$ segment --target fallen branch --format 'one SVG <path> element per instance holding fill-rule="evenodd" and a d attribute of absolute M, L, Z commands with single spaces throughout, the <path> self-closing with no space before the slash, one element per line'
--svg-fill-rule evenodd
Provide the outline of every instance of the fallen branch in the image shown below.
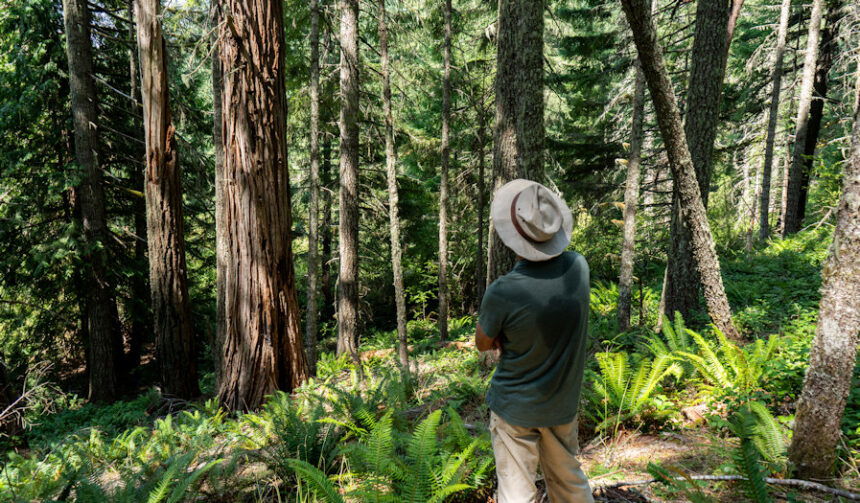
<path fill-rule="evenodd" d="M 860 501 L 860 493 L 855 493 L 845 490 L 834 488 L 815 482 L 797 479 L 781 479 L 768 477 L 764 479 L 767 484 L 788 486 L 831 494 L 856 501 Z M 655 478 L 648 479 L 629 481 L 624 481 L 597 485 L 593 487 L 594 490 L 601 489 L 609 489 L 627 486 L 647 485 L 659 481 Z M 689 477 L 689 479 L 705 481 L 740 481 L 747 480 L 746 477 L 738 475 L 695 475 Z M 683 477 L 676 477 L 674 480 L 682 481 L 688 478 Z"/>

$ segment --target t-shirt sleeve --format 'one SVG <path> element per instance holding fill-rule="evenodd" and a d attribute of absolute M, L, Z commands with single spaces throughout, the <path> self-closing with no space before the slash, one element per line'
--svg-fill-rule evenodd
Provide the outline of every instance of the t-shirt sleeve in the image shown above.
<path fill-rule="evenodd" d="M 494 339 L 501 333 L 507 312 L 502 299 L 495 291 L 494 285 L 490 285 L 486 291 L 482 300 L 478 322 L 484 332 L 489 338 Z"/>

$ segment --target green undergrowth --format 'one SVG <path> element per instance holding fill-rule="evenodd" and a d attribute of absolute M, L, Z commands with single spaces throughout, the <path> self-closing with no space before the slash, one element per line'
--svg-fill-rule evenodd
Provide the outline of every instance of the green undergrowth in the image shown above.
<path fill-rule="evenodd" d="M 406 383 L 392 351 L 397 339 L 394 331 L 374 331 L 362 338 L 365 357 L 360 370 L 347 358 L 322 351 L 317 376 L 293 394 L 276 393 L 259 412 L 235 414 L 225 412 L 212 400 L 190 403 L 166 399 L 154 391 L 110 405 L 93 405 L 71 395 L 57 395 L 51 408 L 29 417 L 23 437 L 4 453 L 0 477 L 0 501 L 469 501 L 488 501 L 495 479 L 484 397 L 493 372 L 474 349 L 461 344 L 440 344 L 434 319 L 410 321 L 411 379 Z M 763 498 L 762 477 L 788 475 L 785 449 L 815 327 L 820 264 L 826 254 L 827 234 L 814 230 L 723 260 L 726 285 L 747 343 L 732 342 L 696 315 L 689 322 L 678 316 L 655 331 L 660 287 L 644 287 L 634 295 L 633 328 L 623 333 L 616 329 L 617 286 L 597 281 L 592 288 L 591 336 L 580 420 L 581 440 L 610 439 L 631 431 L 654 432 L 705 431 L 724 445 L 716 472 L 745 475 L 750 482 L 728 488 L 739 495 Z M 860 393 L 854 388 L 846 412 L 839 468 L 846 475 L 860 458 Z M 683 484 L 671 478 L 689 473 L 683 465 L 657 465 L 648 469 L 666 485 L 664 491 L 710 502 L 697 483 Z M 474 334 L 475 318 L 465 317 L 448 322 L 452 341 L 467 342 Z M 609 468 L 597 464 L 594 476 Z"/>

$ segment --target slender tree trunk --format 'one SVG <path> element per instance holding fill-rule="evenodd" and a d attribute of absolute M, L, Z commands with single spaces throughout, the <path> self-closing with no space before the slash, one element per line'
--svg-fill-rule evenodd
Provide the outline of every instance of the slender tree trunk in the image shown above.
<path fill-rule="evenodd" d="M 797 408 L 792 443 L 788 455 L 802 478 L 826 478 L 832 475 L 836 454 L 836 446 L 841 435 L 840 425 L 851 384 L 857 349 L 857 338 L 860 331 L 860 78 L 858 78 L 853 133 L 850 154 L 843 173 L 843 193 L 837 210 L 836 227 L 828 259 L 823 268 L 823 281 L 818 324 L 810 355 L 810 362 Z"/>
<path fill-rule="evenodd" d="M 397 158 L 394 134 L 394 123 L 391 99 L 391 94 L 388 45 L 388 36 L 385 0 L 380 0 L 378 28 L 379 36 L 382 80 L 383 110 L 385 121 L 385 149 L 389 204 L 390 243 L 397 320 L 398 356 L 401 369 L 405 376 L 409 376 L 409 371 L 406 310 L 402 264 L 401 226 L 399 216 L 399 196 L 397 182 Z"/>
<path fill-rule="evenodd" d="M 698 272 L 703 284 L 709 314 L 717 327 L 731 339 L 739 339 L 740 335 L 732 323 L 730 307 L 725 293 L 714 243 L 683 129 L 680 114 L 662 54 L 646 0 L 622 0 L 622 4 L 637 47 L 640 61 L 655 109 L 655 114 L 666 148 L 675 184 L 679 187 L 681 214 L 692 233 L 692 248 Z"/>
<path fill-rule="evenodd" d="M 326 131 L 323 136 L 322 151 L 321 183 L 325 189 L 322 194 L 323 198 L 322 250 L 321 261 L 321 288 L 323 300 L 323 307 L 321 313 L 322 319 L 328 321 L 334 317 L 335 295 L 332 286 L 331 270 L 332 248 L 332 190 L 331 155 L 331 135 Z"/>
<path fill-rule="evenodd" d="M 358 0 L 340 0 L 341 21 L 340 30 L 341 57 L 340 62 L 340 83 L 341 105 L 339 126 L 341 138 L 340 145 L 340 187 L 339 196 L 340 216 L 339 233 L 340 267 L 338 286 L 338 330 L 337 355 L 349 353 L 355 362 L 359 364 L 358 347 L 358 308 L 359 298 L 358 283 L 359 279 L 358 246 L 359 223 L 358 204 L 358 164 L 359 132 L 358 127 L 359 103 L 358 30 Z"/>
<path fill-rule="evenodd" d="M 486 283 L 486 268 L 484 251 L 485 231 L 485 212 L 487 193 L 486 195 L 485 177 L 486 118 L 482 109 L 478 113 L 477 148 L 477 160 L 478 164 L 477 187 L 477 230 L 476 253 L 476 295 L 475 302 L 476 310 L 480 305 L 485 291 Z"/>
<path fill-rule="evenodd" d="M 175 133 L 169 103 L 166 44 L 163 38 L 160 19 L 160 0 L 136 0 L 137 37 L 141 58 L 141 83 L 146 152 L 145 186 L 147 213 L 148 249 L 152 306 L 156 339 L 156 354 L 165 393 L 189 399 L 199 394 L 197 379 L 195 345 L 191 325 L 187 283 L 182 200 L 181 173 L 178 164 Z"/>
<path fill-rule="evenodd" d="M 448 176 L 450 157 L 449 137 L 450 133 L 451 85 L 450 79 L 451 69 L 451 0 L 444 0 L 444 37 L 443 56 L 444 64 L 442 84 L 442 115 L 440 155 L 441 153 L 440 172 L 438 255 L 439 259 L 438 284 L 439 290 L 438 298 L 439 302 L 438 325 L 440 340 L 445 341 L 448 337 L 448 307 L 449 301 L 447 272 L 448 268 L 448 184 Z"/>
<path fill-rule="evenodd" d="M 731 4 L 724 0 L 698 0 L 697 4 L 689 81 L 687 89 L 687 102 L 684 129 L 704 206 L 707 209 L 711 175 L 713 151 L 717 130 L 722 89 L 728 54 Z M 676 186 L 673 190 L 673 210 L 671 224 L 671 248 L 668 265 L 669 269 L 666 304 L 667 314 L 671 319 L 679 311 L 687 320 L 698 304 L 700 285 L 693 256 L 691 232 L 680 215 L 680 193 Z"/>
<path fill-rule="evenodd" d="M 292 390 L 304 381 L 308 374 L 303 348 L 292 258 L 290 192 L 285 129 L 286 123 L 283 10 L 281 0 L 221 0 L 223 20 L 220 31 L 220 49 L 223 74 L 222 104 L 224 161 L 223 214 L 226 246 L 230 259 L 224 266 L 224 303 L 226 332 L 223 336 L 219 397 L 225 407 L 236 410 L 259 408 L 266 396 L 279 389 Z"/>
<path fill-rule="evenodd" d="M 507 182 L 517 178 L 526 178 L 543 181 L 543 73 L 543 0 L 499 0 L 497 28 L 497 69 L 495 81 L 496 119 L 494 133 L 493 162 L 494 191 Z M 509 271 L 514 264 L 514 253 L 504 245 L 491 226 L 488 253 L 488 284 Z"/>
<path fill-rule="evenodd" d="M 129 349 L 125 359 L 127 369 L 133 369 L 139 366 L 144 343 L 152 332 L 152 324 L 149 301 L 151 294 L 148 282 L 147 235 L 144 171 L 133 162 L 130 169 L 130 180 L 135 190 L 140 192 L 142 196 L 133 198 L 134 242 L 134 270 L 131 279 L 131 298 L 129 302 L 129 310 L 131 321 L 131 328 L 128 340 Z M 128 24 L 130 93 L 129 109 L 136 112 L 140 102 L 138 50 L 137 45 L 135 24 Z M 134 19 L 134 0 L 128 0 L 127 5 L 127 15 L 130 20 Z M 144 158 L 144 153 L 134 146 L 133 155 L 135 160 Z M 142 127 L 135 118 L 135 131 Z"/>
<path fill-rule="evenodd" d="M 803 181 L 804 157 L 806 141 L 809 129 L 809 120 L 818 55 L 822 20 L 823 0 L 813 0 L 809 24 L 808 36 L 798 106 L 794 146 L 786 191 L 786 204 L 783 225 L 783 237 L 788 236 L 800 230 L 802 222 L 799 212 L 799 203 Z"/>
<path fill-rule="evenodd" d="M 777 123 L 779 116 L 779 109 L 783 70 L 783 58 L 786 42 L 791 4 L 791 0 L 783 0 L 781 4 L 779 22 L 777 32 L 777 41 L 773 57 L 773 65 L 771 81 L 771 93 L 762 177 L 762 184 L 760 204 L 759 229 L 759 238 L 763 240 L 768 238 L 770 233 L 769 215 L 771 179 Z"/>
<path fill-rule="evenodd" d="M 618 320 L 619 330 L 626 331 L 630 326 L 631 296 L 635 251 L 635 238 L 636 230 L 635 219 L 639 196 L 640 170 L 641 154 L 644 132 L 645 80 L 638 60 L 635 66 L 635 86 L 633 98 L 633 104 L 630 147 L 627 169 L 627 176 L 624 195 L 623 238 L 621 257 L 619 285 Z"/>
<path fill-rule="evenodd" d="M 226 271 L 230 261 L 229 250 L 227 246 L 228 240 L 226 214 L 226 201 L 224 193 L 225 180 L 224 169 L 223 116 L 222 102 L 223 92 L 223 76 L 219 40 L 219 24 L 224 20 L 220 8 L 220 0 L 210 0 L 210 23 L 213 29 L 210 41 L 213 47 L 211 51 L 213 110 L 213 148 L 215 156 L 214 176 L 215 182 L 216 275 L 216 339 L 213 345 L 215 361 L 219 361 L 222 353 L 220 349 L 226 344 L 222 337 L 227 334 L 225 297 L 226 291 Z M 218 367 L 220 373 L 221 363 Z"/>
<path fill-rule="evenodd" d="M 804 161 L 800 187 L 800 192 L 797 203 L 797 218 L 800 223 L 804 220 L 806 210 L 809 186 L 813 168 L 815 151 L 818 144 L 824 112 L 824 108 L 828 90 L 828 75 L 833 66 L 836 47 L 836 41 L 838 26 L 837 22 L 841 13 L 842 3 L 838 1 L 829 3 L 825 19 L 825 25 L 821 34 L 819 53 L 813 85 L 813 100 L 810 106 L 809 123 L 804 148 Z"/>
<path fill-rule="evenodd" d="M 309 86 L 310 104 L 310 198 L 308 223 L 309 233 L 307 311 L 305 344 L 308 362 L 311 374 L 315 375 L 317 355 L 316 350 L 318 334 L 318 254 L 320 179 L 319 173 L 320 155 L 319 141 L 320 127 L 319 58 L 319 25 L 320 11 L 319 0 L 311 0 L 310 55 L 310 81 Z"/>
<path fill-rule="evenodd" d="M 122 349 L 115 295 L 109 278 L 106 245 L 108 232 L 106 220 L 105 199 L 101 168 L 98 161 L 97 100 L 93 77 L 93 65 L 90 32 L 90 13 L 86 0 L 64 0 L 63 9 L 67 46 L 71 104 L 75 134 L 75 156 L 83 175 L 78 191 L 84 239 L 84 279 L 89 296 L 87 300 L 89 397 L 92 401 L 112 401 L 118 397 L 121 380 L 119 376 Z"/>

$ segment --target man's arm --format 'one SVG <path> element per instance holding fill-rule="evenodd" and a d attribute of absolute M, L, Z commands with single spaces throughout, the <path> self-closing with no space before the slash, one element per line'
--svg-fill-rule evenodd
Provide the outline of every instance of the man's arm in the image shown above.
<path fill-rule="evenodd" d="M 479 323 L 476 326 L 475 345 L 479 352 L 483 352 L 495 348 L 501 348 L 500 340 L 500 336 L 493 338 L 488 337 Z"/>

